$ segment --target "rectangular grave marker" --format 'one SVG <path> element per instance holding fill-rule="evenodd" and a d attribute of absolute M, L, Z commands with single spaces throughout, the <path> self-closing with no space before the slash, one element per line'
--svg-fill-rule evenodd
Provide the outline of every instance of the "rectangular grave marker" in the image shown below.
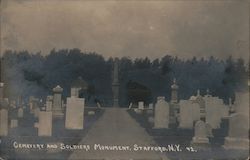
<path fill-rule="evenodd" d="M 84 111 L 85 99 L 83 98 L 69 97 L 71 98 L 67 98 L 66 116 L 65 123 L 65 128 L 68 129 L 83 129 L 84 127 Z"/>

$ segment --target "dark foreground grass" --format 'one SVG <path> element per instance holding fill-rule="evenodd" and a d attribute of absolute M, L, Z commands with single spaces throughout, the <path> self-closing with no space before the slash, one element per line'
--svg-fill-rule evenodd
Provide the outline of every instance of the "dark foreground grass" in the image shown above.
<path fill-rule="evenodd" d="M 26 119 L 19 120 L 19 127 L 9 130 L 9 136 L 5 137 L 1 137 L 0 150 L 0 158 L 8 160 L 54 160 L 58 159 L 59 160 L 63 160 L 67 159 L 72 152 L 72 150 L 53 149 L 47 149 L 45 146 L 45 149 L 15 149 L 13 145 L 14 142 L 28 144 L 56 144 L 59 148 L 61 143 L 66 144 L 78 144 L 81 139 L 85 136 L 92 125 L 95 122 L 100 118 L 104 111 L 105 110 L 99 109 L 91 109 L 87 108 L 89 109 L 85 109 L 84 124 L 84 130 L 66 130 L 64 126 L 64 120 L 53 120 L 53 132 L 51 137 L 37 137 L 37 129 L 33 127 L 34 123 L 37 120 L 29 114 L 26 114 Z M 86 114 L 90 110 L 95 111 L 95 115 L 90 116 Z"/>

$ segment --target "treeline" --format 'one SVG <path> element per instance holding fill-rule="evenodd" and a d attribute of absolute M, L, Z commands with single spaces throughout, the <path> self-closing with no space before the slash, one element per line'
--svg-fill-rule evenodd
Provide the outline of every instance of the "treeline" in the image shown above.
<path fill-rule="evenodd" d="M 131 101 L 131 97 L 128 92 L 129 84 L 136 84 L 145 88 L 150 91 L 150 95 L 147 100 L 149 103 L 155 100 L 157 96 L 166 96 L 168 101 L 170 98 L 171 85 L 174 78 L 176 78 L 179 89 L 179 99 L 187 99 L 192 95 L 196 94 L 197 89 L 201 89 L 201 94 L 205 94 L 208 88 L 211 94 L 222 98 L 227 102 L 228 97 L 234 97 L 234 92 L 238 90 L 244 90 L 248 89 L 247 85 L 248 77 L 248 68 L 243 59 L 234 60 L 231 56 L 224 60 L 220 60 L 213 57 L 206 59 L 202 58 L 198 59 L 194 57 L 188 60 L 184 60 L 177 57 L 167 55 L 159 59 L 150 60 L 149 58 L 143 58 L 131 59 L 127 57 L 119 58 L 120 100 L 122 105 L 127 105 Z M 6 51 L 3 56 L 3 73 L 6 86 L 5 94 L 14 98 L 20 96 L 27 100 L 30 95 L 43 98 L 52 93 L 52 88 L 59 84 L 64 89 L 63 94 L 64 97 L 69 96 L 70 92 L 70 87 L 73 81 L 81 76 L 92 88 L 91 97 L 98 100 L 107 105 L 111 104 L 112 98 L 112 74 L 114 58 L 104 59 L 104 57 L 96 53 L 84 53 L 77 49 L 67 49 L 57 50 L 53 49 L 48 55 L 43 56 L 39 53 L 30 53 L 27 51 Z"/>

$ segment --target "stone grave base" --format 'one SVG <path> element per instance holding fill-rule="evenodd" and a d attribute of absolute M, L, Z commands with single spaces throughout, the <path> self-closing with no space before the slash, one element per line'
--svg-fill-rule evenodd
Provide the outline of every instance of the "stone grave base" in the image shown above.
<path fill-rule="evenodd" d="M 163 126 L 155 126 L 151 129 L 169 129 L 169 127 Z"/>
<path fill-rule="evenodd" d="M 226 137 L 225 140 L 224 146 L 222 146 L 226 149 L 238 149 L 249 150 L 249 139 L 245 138 L 240 138 Z"/>
<path fill-rule="evenodd" d="M 180 125 L 176 128 L 181 129 L 189 129 L 190 130 L 194 128 L 190 126 L 191 127 L 187 127 L 185 126 Z"/>
<path fill-rule="evenodd" d="M 196 149 L 199 150 L 210 150 L 211 148 L 211 144 L 210 146 L 209 139 L 207 138 L 201 138 L 193 137 L 193 138 L 190 145 Z"/>
<path fill-rule="evenodd" d="M 193 136 L 192 141 L 191 143 L 196 144 L 209 144 L 209 139 L 208 138 L 194 137 Z"/>

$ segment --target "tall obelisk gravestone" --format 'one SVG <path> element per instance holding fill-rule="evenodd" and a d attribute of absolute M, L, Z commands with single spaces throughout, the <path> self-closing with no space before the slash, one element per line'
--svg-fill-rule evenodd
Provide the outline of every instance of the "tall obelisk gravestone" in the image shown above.
<path fill-rule="evenodd" d="M 113 70 L 113 80 L 112 84 L 113 100 L 113 107 L 119 107 L 119 85 L 120 87 L 119 80 L 119 75 L 118 71 L 119 73 L 118 59 L 115 59 Z"/>
<path fill-rule="evenodd" d="M 172 86 L 171 84 L 171 95 L 170 110 L 170 118 L 169 122 L 171 125 L 175 125 L 176 123 L 176 121 L 177 111 L 179 107 L 178 102 L 178 91 L 179 87 L 176 82 L 176 80 L 174 77 L 173 84 Z"/>

